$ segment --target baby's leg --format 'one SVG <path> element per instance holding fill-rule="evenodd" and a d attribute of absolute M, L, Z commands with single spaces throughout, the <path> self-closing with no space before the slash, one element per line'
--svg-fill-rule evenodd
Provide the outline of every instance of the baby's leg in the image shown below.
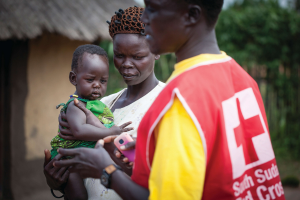
<path fill-rule="evenodd" d="M 88 198 L 87 192 L 82 178 L 76 173 L 70 173 L 67 184 L 66 185 L 64 190 L 65 194 L 65 200 L 87 200 Z"/>

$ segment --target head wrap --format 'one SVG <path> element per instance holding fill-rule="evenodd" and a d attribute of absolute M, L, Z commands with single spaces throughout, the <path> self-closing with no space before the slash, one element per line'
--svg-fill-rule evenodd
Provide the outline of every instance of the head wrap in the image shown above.
<path fill-rule="evenodd" d="M 144 29 L 145 25 L 140 21 L 140 18 L 144 10 L 144 8 L 133 6 L 135 7 L 130 7 L 125 10 L 120 9 L 112 16 L 111 21 L 112 22 L 106 21 L 109 25 L 109 33 L 112 38 L 117 34 L 124 33 L 128 33 L 139 34 L 144 35 Z"/>

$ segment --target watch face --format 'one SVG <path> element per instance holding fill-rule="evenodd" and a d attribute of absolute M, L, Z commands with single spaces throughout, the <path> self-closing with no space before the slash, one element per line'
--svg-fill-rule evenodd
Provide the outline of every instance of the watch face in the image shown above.
<path fill-rule="evenodd" d="M 107 174 L 103 174 L 101 177 L 101 184 L 107 187 L 108 186 L 108 182 L 109 178 Z"/>

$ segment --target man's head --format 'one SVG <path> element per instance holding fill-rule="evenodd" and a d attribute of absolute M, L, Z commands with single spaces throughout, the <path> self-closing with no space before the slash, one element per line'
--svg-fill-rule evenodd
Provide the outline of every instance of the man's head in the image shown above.
<path fill-rule="evenodd" d="M 108 58 L 107 54 L 101 47 L 94 45 L 86 44 L 88 45 L 83 45 L 78 47 L 75 51 L 73 55 L 72 64 L 72 70 L 69 75 L 69 79 L 72 84 L 76 87 L 76 92 L 79 97 L 87 99 L 94 100 L 104 96 L 106 91 L 109 72 Z"/>
<path fill-rule="evenodd" d="M 185 2 L 189 4 L 193 4 L 197 5 L 201 7 L 203 12 L 206 19 L 207 26 L 210 27 L 214 27 L 217 21 L 219 15 L 222 9 L 223 4 L 223 0 L 182 0 Z M 179 1 L 183 1 L 181 0 L 176 0 Z"/>
<path fill-rule="evenodd" d="M 149 42 L 152 53 L 159 54 L 170 52 L 176 52 L 192 38 L 195 37 L 200 37 L 205 38 L 205 34 L 213 31 L 223 4 L 223 0 L 145 0 L 146 7 L 144 13 L 141 18 L 142 22 L 146 24 L 145 31 L 147 35 L 147 41 Z"/>

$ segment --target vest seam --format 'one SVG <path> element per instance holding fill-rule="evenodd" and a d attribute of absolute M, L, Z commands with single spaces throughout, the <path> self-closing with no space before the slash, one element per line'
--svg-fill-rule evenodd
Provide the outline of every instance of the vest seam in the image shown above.
<path fill-rule="evenodd" d="M 199 67 L 207 65 L 216 64 L 217 64 L 230 61 L 231 59 L 232 61 L 232 58 L 228 56 L 228 57 L 216 60 L 213 60 L 201 62 L 194 65 L 185 70 L 181 73 L 177 75 L 176 75 L 171 79 L 166 82 L 168 84 L 175 79 L 181 75 L 182 75 L 187 72 Z"/>
<path fill-rule="evenodd" d="M 207 162 L 207 148 L 206 139 L 203 131 L 199 122 L 187 103 L 184 98 L 181 94 L 179 90 L 180 89 L 175 88 L 176 91 L 175 92 L 178 98 L 182 104 L 186 111 L 188 113 L 197 129 L 199 134 L 202 141 L 203 149 L 204 149 L 206 164 Z"/>
<path fill-rule="evenodd" d="M 196 118 L 194 114 L 184 99 L 180 92 L 178 88 L 174 88 L 172 91 L 172 93 L 171 97 L 169 101 L 161 112 L 158 116 L 155 121 L 152 125 L 148 133 L 146 147 L 146 159 L 148 167 L 148 168 L 151 172 L 151 168 L 149 156 L 149 148 L 151 137 L 155 128 L 160 120 L 161 120 L 164 114 L 170 109 L 173 104 L 175 95 L 176 93 L 176 95 L 191 118 L 197 129 L 201 139 L 204 150 L 206 163 L 207 165 L 207 146 L 205 136 L 200 124 Z"/>
<path fill-rule="evenodd" d="M 149 150 L 150 140 L 155 127 L 156 127 L 158 123 L 166 112 L 170 109 L 173 104 L 174 100 L 175 93 L 173 89 L 172 94 L 170 100 L 166 105 L 159 115 L 158 116 L 155 121 L 152 125 L 148 133 L 146 147 L 146 159 L 149 171 L 150 169 L 151 171 L 151 167 L 149 157 Z"/>

